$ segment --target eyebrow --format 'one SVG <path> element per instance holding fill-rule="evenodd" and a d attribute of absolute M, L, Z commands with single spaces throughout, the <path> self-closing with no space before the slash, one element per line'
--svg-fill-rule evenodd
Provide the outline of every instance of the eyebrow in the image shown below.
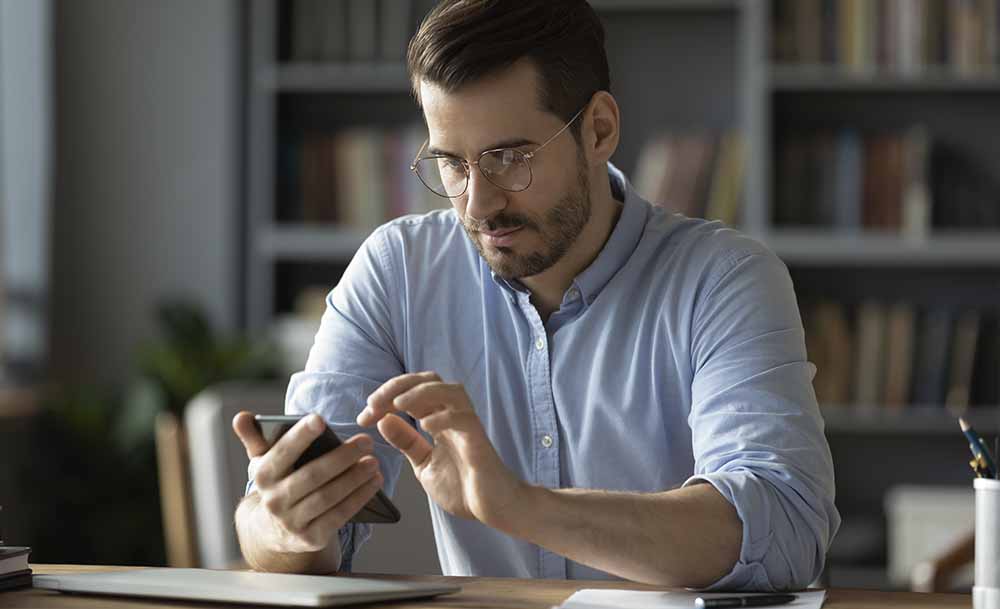
<path fill-rule="evenodd" d="M 490 150 L 506 148 L 517 148 L 529 145 L 537 145 L 537 142 L 527 139 L 518 138 L 500 141 L 482 150 L 478 154 Z M 447 156 L 457 158 L 462 158 L 461 155 L 432 146 L 428 146 L 427 152 L 432 155 Z"/>

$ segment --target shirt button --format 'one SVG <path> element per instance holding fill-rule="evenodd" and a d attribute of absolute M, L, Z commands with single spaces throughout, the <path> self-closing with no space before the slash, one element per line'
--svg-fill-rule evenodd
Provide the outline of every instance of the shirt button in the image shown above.
<path fill-rule="evenodd" d="M 541 438 L 541 443 L 544 448 L 549 448 L 553 445 L 553 439 L 550 435 L 546 434 Z"/>
<path fill-rule="evenodd" d="M 538 337 L 536 340 L 535 345 L 536 349 L 540 351 L 544 349 L 545 345 L 545 341 L 542 337 Z"/>
<path fill-rule="evenodd" d="M 579 289 L 578 291 L 576 288 L 569 290 L 568 294 L 567 294 L 570 300 L 576 300 L 580 295 Z"/>

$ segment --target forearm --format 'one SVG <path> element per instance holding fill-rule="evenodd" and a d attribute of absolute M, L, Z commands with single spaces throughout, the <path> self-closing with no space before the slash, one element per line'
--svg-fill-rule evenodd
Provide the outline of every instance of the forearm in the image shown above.
<path fill-rule="evenodd" d="M 734 507 L 710 484 L 697 485 L 661 493 L 641 494 L 572 489 L 555 490 L 538 487 L 526 487 L 527 504 L 511 520 L 497 527 L 511 535 L 529 541 L 575 561 L 633 581 L 671 586 L 700 587 L 708 586 L 732 570 L 739 556 L 742 539 L 742 524 Z"/>
<path fill-rule="evenodd" d="M 259 509 L 259 496 L 255 493 L 251 493 L 242 500 L 236 511 L 236 528 L 239 542 L 243 556 L 249 565 L 257 571 L 308 574 L 327 574 L 334 573 L 339 569 L 341 562 L 340 545 L 335 537 L 322 551 L 302 553 L 290 553 L 275 551 L 269 541 L 268 534 L 269 528 L 264 520 L 266 516 L 263 509 Z"/>

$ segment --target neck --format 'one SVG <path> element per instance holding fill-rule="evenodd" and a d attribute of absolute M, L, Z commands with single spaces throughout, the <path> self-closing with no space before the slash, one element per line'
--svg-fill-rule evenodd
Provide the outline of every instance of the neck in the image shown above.
<path fill-rule="evenodd" d="M 520 280 L 531 291 L 533 304 L 538 311 L 543 322 L 561 306 L 564 294 L 575 278 L 595 260 L 605 245 L 619 218 L 623 205 L 615 199 L 611 193 L 610 180 L 605 168 L 599 177 L 591 179 L 591 184 L 600 185 L 591 189 L 591 216 L 580 235 L 562 258 L 555 264 L 541 273 Z"/>

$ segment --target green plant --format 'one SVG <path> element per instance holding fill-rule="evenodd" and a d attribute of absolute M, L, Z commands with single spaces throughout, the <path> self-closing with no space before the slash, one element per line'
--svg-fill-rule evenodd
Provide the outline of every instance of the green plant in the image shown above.
<path fill-rule="evenodd" d="M 221 337 L 196 306 L 181 302 L 167 302 L 157 308 L 159 337 L 138 347 L 139 377 L 124 388 L 67 387 L 51 392 L 46 399 L 35 435 L 44 458 L 37 459 L 17 480 L 32 513 L 30 540 L 34 561 L 139 565 L 163 564 L 165 560 L 157 476 L 154 424 L 157 413 L 167 409 L 181 418 L 184 406 L 199 392 L 213 383 L 231 380 L 277 378 L 279 368 L 276 351 L 269 344 L 242 337 Z"/>

